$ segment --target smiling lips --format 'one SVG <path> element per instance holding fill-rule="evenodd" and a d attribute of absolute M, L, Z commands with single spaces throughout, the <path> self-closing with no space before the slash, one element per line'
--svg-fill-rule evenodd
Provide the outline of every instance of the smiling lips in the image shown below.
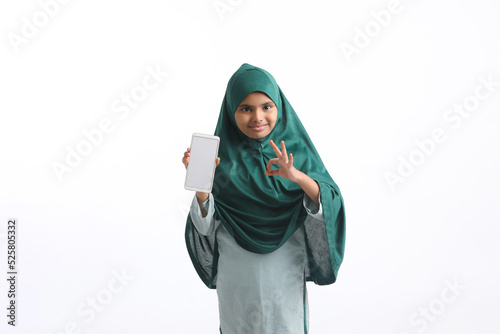
<path fill-rule="evenodd" d="M 261 131 L 269 124 L 262 124 L 264 125 L 254 126 L 250 126 L 251 129 L 255 131 Z"/>

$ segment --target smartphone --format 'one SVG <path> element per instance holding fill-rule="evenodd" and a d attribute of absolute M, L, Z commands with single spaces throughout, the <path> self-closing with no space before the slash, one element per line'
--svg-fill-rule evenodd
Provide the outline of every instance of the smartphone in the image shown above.
<path fill-rule="evenodd" d="M 190 157 L 186 173 L 185 184 L 184 189 L 210 193 L 212 189 L 216 165 L 216 160 L 218 153 L 220 138 L 216 136 L 198 133 L 193 133 L 190 149 Z"/>

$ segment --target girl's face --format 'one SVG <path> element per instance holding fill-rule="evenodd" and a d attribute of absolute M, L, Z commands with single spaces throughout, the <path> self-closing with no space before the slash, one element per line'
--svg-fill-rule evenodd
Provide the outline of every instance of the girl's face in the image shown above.
<path fill-rule="evenodd" d="M 265 93 L 259 92 L 253 92 L 248 95 L 240 104 L 236 109 L 235 114 L 235 120 L 240 130 L 249 137 L 257 139 L 267 136 L 273 129 L 276 123 L 278 114 L 276 105 L 274 103 Z"/>

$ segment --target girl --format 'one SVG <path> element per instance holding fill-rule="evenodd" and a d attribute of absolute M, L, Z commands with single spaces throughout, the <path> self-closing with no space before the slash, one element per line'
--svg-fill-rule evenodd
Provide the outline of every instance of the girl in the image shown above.
<path fill-rule="evenodd" d="M 343 199 L 337 185 L 331 178 L 301 122 L 271 74 L 260 68 L 244 63 L 229 80 L 214 135 L 221 137 L 213 189 L 211 193 L 195 193 L 187 220 L 185 236 L 188 252 L 198 274 L 207 287 L 217 289 L 220 319 L 220 332 L 224 334 L 252 333 L 267 334 L 285 333 L 290 334 L 308 333 L 308 308 L 306 280 L 321 285 L 334 284 L 344 254 L 345 222 Z M 187 169 L 190 153 L 188 148 L 182 160 Z"/>

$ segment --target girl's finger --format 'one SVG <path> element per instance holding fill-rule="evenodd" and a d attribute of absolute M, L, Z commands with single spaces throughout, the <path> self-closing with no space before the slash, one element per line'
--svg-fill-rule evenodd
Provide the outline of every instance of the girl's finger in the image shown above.
<path fill-rule="evenodd" d="M 279 175 L 279 169 L 275 169 L 275 170 L 268 171 L 268 170 L 265 171 L 265 175 L 271 176 L 278 175 Z"/>
<path fill-rule="evenodd" d="M 282 140 L 281 142 L 282 154 L 285 159 L 288 160 L 288 157 L 284 141 Z M 287 162 L 289 161 L 284 161 Z"/>
<path fill-rule="evenodd" d="M 271 171 L 271 166 L 278 163 L 279 159 L 278 158 L 274 158 L 269 160 L 266 166 L 266 169 L 269 171 Z"/>
<path fill-rule="evenodd" d="M 275 153 L 278 157 L 281 157 L 282 155 L 278 148 L 275 144 L 273 140 L 270 140 L 270 143 Z"/>
<path fill-rule="evenodd" d="M 290 165 L 294 166 L 293 165 L 293 156 L 291 152 L 289 156 Z"/>

